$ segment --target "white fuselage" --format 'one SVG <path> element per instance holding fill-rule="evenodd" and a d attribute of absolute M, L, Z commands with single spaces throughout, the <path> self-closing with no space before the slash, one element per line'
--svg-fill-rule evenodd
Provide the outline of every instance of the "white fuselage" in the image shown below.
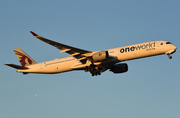
<path fill-rule="evenodd" d="M 167 41 L 151 41 L 153 42 L 149 42 L 138 44 L 127 46 L 117 48 L 106 50 L 107 52 L 108 50 L 109 56 L 117 57 L 115 58 L 119 59 L 115 63 L 120 62 L 134 59 L 157 55 L 164 54 L 169 54 L 173 53 L 176 49 L 177 47 L 171 44 L 166 44 Z M 85 67 L 90 65 L 89 63 L 83 64 L 77 59 L 74 57 L 67 57 L 65 58 L 57 59 L 49 61 L 36 64 L 28 66 L 29 69 L 21 69 L 17 70 L 17 72 L 32 73 L 58 73 L 75 70 L 85 68 Z M 100 64 L 101 63 L 96 63 L 96 65 Z"/>

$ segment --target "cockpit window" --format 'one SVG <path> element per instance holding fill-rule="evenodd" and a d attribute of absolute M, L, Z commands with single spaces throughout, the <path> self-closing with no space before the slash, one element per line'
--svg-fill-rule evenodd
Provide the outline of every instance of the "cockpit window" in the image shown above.
<path fill-rule="evenodd" d="M 166 44 L 173 44 L 170 42 L 166 42 Z"/>

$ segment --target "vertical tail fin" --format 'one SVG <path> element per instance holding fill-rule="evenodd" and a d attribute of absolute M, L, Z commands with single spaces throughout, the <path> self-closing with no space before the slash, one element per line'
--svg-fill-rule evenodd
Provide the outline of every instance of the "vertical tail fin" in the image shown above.
<path fill-rule="evenodd" d="M 37 63 L 29 56 L 23 51 L 19 48 L 15 48 L 17 49 L 13 49 L 19 61 L 23 67 L 24 67 L 35 64 Z"/>

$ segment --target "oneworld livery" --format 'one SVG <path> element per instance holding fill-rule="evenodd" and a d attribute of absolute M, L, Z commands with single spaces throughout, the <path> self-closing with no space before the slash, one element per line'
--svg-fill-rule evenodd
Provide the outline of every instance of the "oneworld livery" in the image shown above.
<path fill-rule="evenodd" d="M 169 59 L 173 58 L 170 55 L 176 51 L 177 47 L 175 46 L 171 43 L 167 41 L 155 41 L 147 42 L 139 44 L 132 45 L 121 47 L 105 50 L 92 52 L 92 51 L 85 50 L 73 47 L 60 43 L 44 38 L 31 31 L 32 35 L 44 42 L 53 46 L 61 50 L 60 54 L 65 52 L 69 54 L 69 57 L 58 59 L 40 63 L 38 63 L 35 61 L 23 51 L 19 48 L 14 49 L 14 51 L 17 57 L 21 64 L 21 66 L 19 65 L 7 63 L 6 65 L 14 68 L 18 70 L 16 71 L 24 74 L 33 73 L 39 73 L 48 74 L 59 73 L 76 70 L 83 70 L 92 74 L 92 76 L 96 75 L 100 75 L 103 71 L 109 70 L 113 72 L 114 73 L 123 73 L 128 71 L 128 65 L 125 63 L 120 63 L 124 61 L 152 56 L 164 54 L 168 55 Z"/>

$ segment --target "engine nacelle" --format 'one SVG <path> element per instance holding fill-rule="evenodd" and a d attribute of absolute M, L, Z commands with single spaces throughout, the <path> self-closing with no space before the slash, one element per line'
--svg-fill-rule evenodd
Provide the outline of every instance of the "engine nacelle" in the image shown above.
<path fill-rule="evenodd" d="M 112 66 L 110 69 L 110 71 L 112 71 L 114 73 L 123 73 L 128 71 L 128 65 L 125 63 L 120 63 L 122 64 L 117 64 Z"/>
<path fill-rule="evenodd" d="M 92 55 L 92 59 L 95 63 L 96 62 L 102 61 L 108 58 L 109 56 L 108 51 L 100 51 Z"/>

